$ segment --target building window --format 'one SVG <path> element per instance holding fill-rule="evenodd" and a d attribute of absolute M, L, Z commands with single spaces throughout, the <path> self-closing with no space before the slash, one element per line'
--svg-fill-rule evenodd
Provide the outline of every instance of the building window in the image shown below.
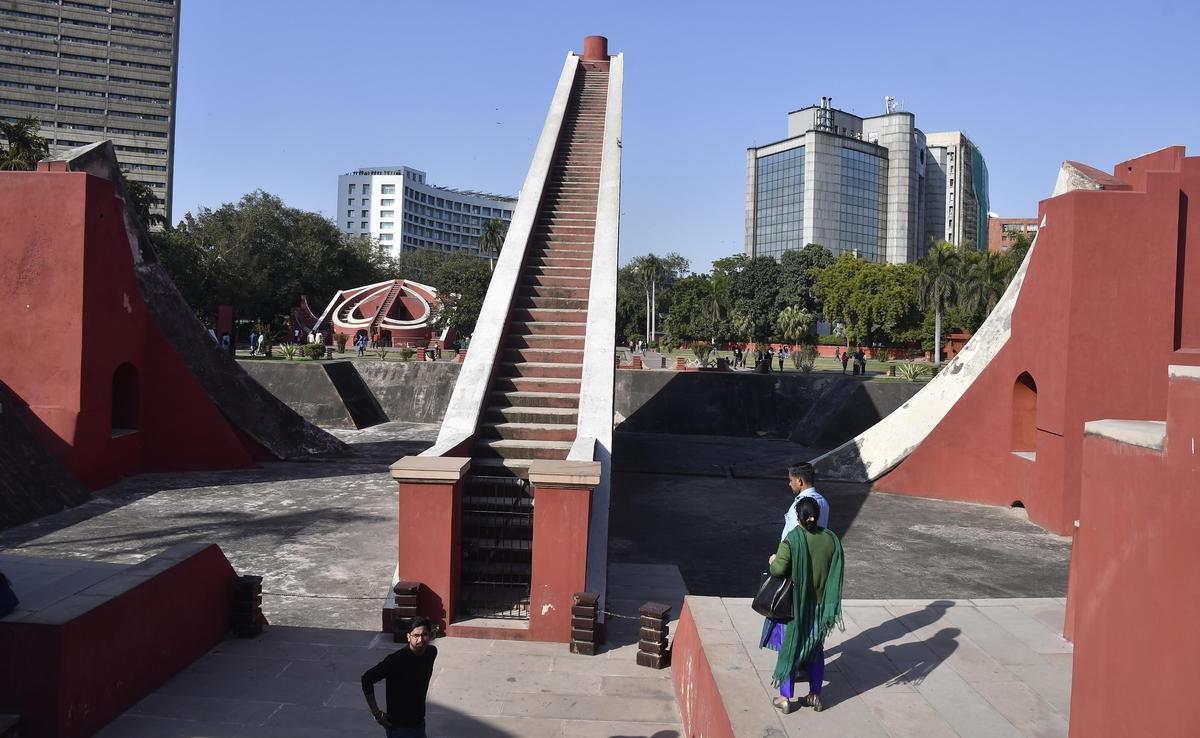
<path fill-rule="evenodd" d="M 394 223 L 390 221 L 379 222 L 379 228 L 382 230 L 389 230 L 393 228 Z"/>
<path fill-rule="evenodd" d="M 381 186 L 381 194 L 386 195 L 391 195 L 395 194 L 395 185 L 385 184 Z"/>
<path fill-rule="evenodd" d="M 360 217 L 368 217 L 369 215 L 369 211 L 367 210 L 363 210 L 361 211 L 360 212 Z"/>
<path fill-rule="evenodd" d="M 393 199 L 383 199 L 379 202 L 382 207 L 386 207 L 393 206 L 396 200 Z"/>
<path fill-rule="evenodd" d="M 347 210 L 347 217 L 351 217 L 351 219 L 354 215 L 354 211 L 353 210 L 349 210 L 348 212 Z"/>
<path fill-rule="evenodd" d="M 356 184 L 352 183 L 351 182 L 348 186 L 348 193 L 353 195 L 356 191 Z"/>
<path fill-rule="evenodd" d="M 366 222 L 361 222 L 359 227 L 363 230 L 367 230 L 368 228 L 368 223 Z"/>
<path fill-rule="evenodd" d="M 354 198 L 348 198 L 347 203 L 347 205 L 352 206 L 356 203 L 355 202 Z"/>
<path fill-rule="evenodd" d="M 368 184 L 363 184 L 362 187 L 362 194 L 367 195 L 369 195 L 370 191 L 370 185 Z"/>
<path fill-rule="evenodd" d="M 793 149 L 761 157 L 757 161 L 755 197 L 755 242 L 757 255 L 779 257 L 783 251 L 803 248 L 804 208 L 804 175 L 805 153 L 804 146 Z"/>
<path fill-rule="evenodd" d="M 360 202 L 361 206 L 365 207 L 369 206 L 370 203 L 369 198 L 362 198 Z"/>
<path fill-rule="evenodd" d="M 379 234 L 379 241 L 393 241 L 393 234 L 387 233 L 385 234 Z"/>
<path fill-rule="evenodd" d="M 379 216 L 381 218 L 390 218 L 394 217 L 394 210 L 381 210 Z"/>

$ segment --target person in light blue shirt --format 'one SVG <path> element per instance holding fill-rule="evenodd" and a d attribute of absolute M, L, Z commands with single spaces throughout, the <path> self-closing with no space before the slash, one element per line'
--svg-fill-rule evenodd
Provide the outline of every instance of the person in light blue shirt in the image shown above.
<path fill-rule="evenodd" d="M 828 528 L 829 510 L 829 505 L 825 498 L 815 490 L 815 471 L 811 463 L 805 462 L 800 462 L 788 467 L 789 486 L 796 498 L 785 513 L 783 530 L 781 536 L 781 541 L 799 524 L 796 509 L 796 504 L 800 498 L 807 497 L 813 498 L 817 503 L 819 510 L 817 525 L 821 528 Z"/>

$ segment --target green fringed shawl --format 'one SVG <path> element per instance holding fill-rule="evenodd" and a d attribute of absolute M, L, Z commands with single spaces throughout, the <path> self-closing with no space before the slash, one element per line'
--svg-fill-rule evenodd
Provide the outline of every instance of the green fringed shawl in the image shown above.
<path fill-rule="evenodd" d="M 819 535 L 830 536 L 834 542 L 834 552 L 822 600 L 813 602 L 807 601 L 810 569 L 808 547 L 804 539 L 806 533 L 800 526 L 790 531 L 786 539 L 791 551 L 791 575 L 793 582 L 793 619 L 786 624 L 782 646 L 779 651 L 772 682 L 777 687 L 791 675 L 796 664 L 807 663 L 836 624 L 841 628 L 841 598 L 844 572 L 842 548 L 837 536 L 827 529 L 822 529 Z"/>

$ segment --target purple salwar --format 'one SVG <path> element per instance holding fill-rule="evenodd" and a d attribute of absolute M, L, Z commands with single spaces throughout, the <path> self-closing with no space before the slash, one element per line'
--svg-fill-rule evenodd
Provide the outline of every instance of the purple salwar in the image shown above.
<path fill-rule="evenodd" d="M 794 687 L 796 673 L 802 668 L 806 670 L 808 675 L 809 693 L 820 696 L 822 686 L 824 667 L 824 657 L 823 648 L 819 648 L 807 664 L 793 666 L 792 672 L 787 679 L 780 683 L 780 695 L 789 700 L 795 699 L 795 691 Z M 777 651 L 782 649 L 786 624 L 784 622 L 772 621 L 771 632 L 767 643 L 767 647 Z"/>

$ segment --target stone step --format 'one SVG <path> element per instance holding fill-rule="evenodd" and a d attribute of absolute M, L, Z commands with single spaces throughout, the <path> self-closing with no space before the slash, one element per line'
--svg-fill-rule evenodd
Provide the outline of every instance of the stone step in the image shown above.
<path fill-rule="evenodd" d="M 538 274 L 548 276 L 587 276 L 590 272 L 590 263 L 585 265 L 563 266 L 553 266 L 531 265 L 526 269 L 526 274 Z"/>
<path fill-rule="evenodd" d="M 505 346 L 512 348 L 541 348 L 570 350 L 575 349 L 583 349 L 585 342 L 583 336 L 543 336 L 521 335 L 511 335 L 506 338 Z"/>
<path fill-rule="evenodd" d="M 590 277 L 555 276 L 539 275 L 526 275 L 522 277 L 522 284 L 527 284 L 541 286 L 590 286 Z M 576 321 L 570 320 L 565 321 L 549 321 L 553 323 L 575 323 Z M 529 322 L 542 322 L 540 321 L 526 321 Z"/>
<path fill-rule="evenodd" d="M 586 323 L 578 322 L 524 321 L 513 321 L 509 327 L 509 333 L 515 335 L 570 335 L 583 336 L 586 332 Z"/>
<path fill-rule="evenodd" d="M 512 377 L 551 378 L 566 378 L 579 379 L 582 375 L 582 364 L 539 362 L 510 362 L 504 361 L 499 364 L 498 370 L 501 376 Z"/>
<path fill-rule="evenodd" d="M 474 446 L 472 457 L 479 457 L 565 460 L 573 443 L 572 441 L 556 441 L 491 439 L 477 441 Z"/>
<path fill-rule="evenodd" d="M 536 224 L 533 231 L 538 234 L 555 234 L 589 236 L 594 236 L 595 227 L 594 223 L 590 224 L 585 224 L 581 222 L 578 224 L 573 224 L 558 222 L 556 223 L 540 224 Z"/>
<path fill-rule="evenodd" d="M 569 309 L 515 308 L 510 319 L 515 321 L 528 322 L 540 322 L 544 321 L 573 323 L 578 322 L 586 323 L 587 315 L 586 309 Z"/>
<path fill-rule="evenodd" d="M 539 297 L 558 297 L 580 299 L 587 299 L 591 289 L 587 286 L 556 286 L 523 284 L 518 287 L 518 296 Z"/>
<path fill-rule="evenodd" d="M 485 420 L 496 422 L 562 424 L 577 425 L 578 411 L 577 406 L 561 407 L 551 407 L 508 404 L 510 405 L 491 405 L 485 411 Z"/>
<path fill-rule="evenodd" d="M 587 298 L 532 296 L 523 296 L 517 295 L 516 306 L 525 309 L 558 309 L 587 310 Z"/>
<path fill-rule="evenodd" d="M 523 406 L 528 405 L 562 407 L 577 407 L 579 402 L 580 380 L 567 378 L 542 378 L 509 377 L 497 379 L 491 404 L 501 405 L 506 404 Z"/>
<path fill-rule="evenodd" d="M 583 349 L 535 348 L 504 348 L 503 361 L 512 362 L 558 363 L 569 364 L 583 364 Z"/>
<path fill-rule="evenodd" d="M 479 430 L 479 438 L 493 438 L 540 441 L 544 442 L 567 441 L 573 441 L 577 432 L 576 423 L 557 423 L 488 422 L 481 424 Z"/>
<path fill-rule="evenodd" d="M 528 469 L 532 462 L 532 459 L 520 459 L 488 457 L 484 458 L 475 458 L 471 459 L 470 474 L 485 476 L 507 476 L 523 478 L 528 478 Z"/>

